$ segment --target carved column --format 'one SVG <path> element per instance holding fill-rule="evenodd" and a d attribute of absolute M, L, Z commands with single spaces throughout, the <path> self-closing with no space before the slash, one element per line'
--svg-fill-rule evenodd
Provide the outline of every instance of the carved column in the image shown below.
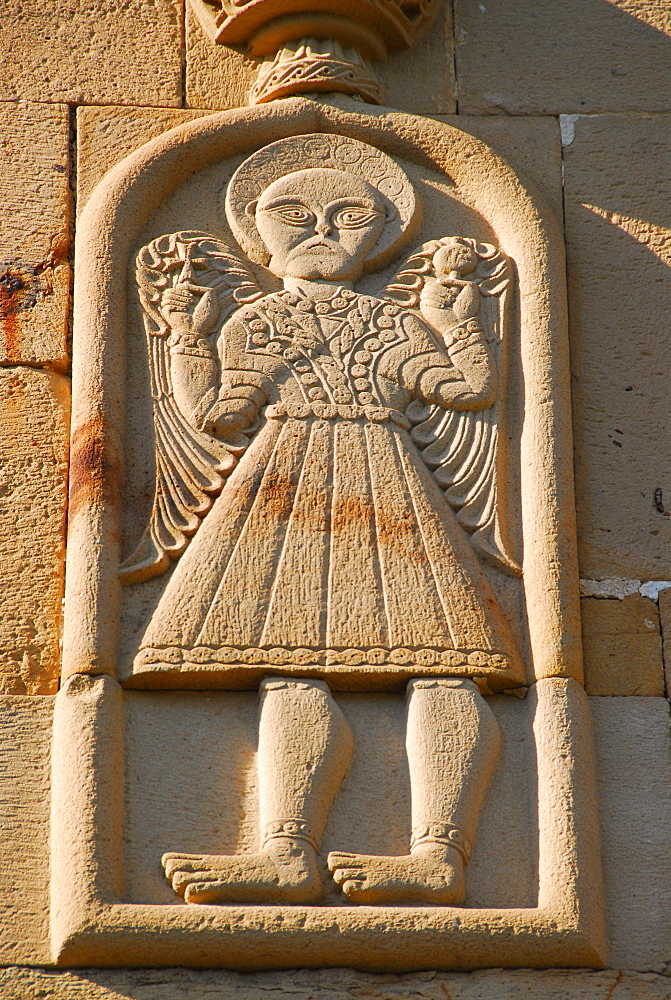
<path fill-rule="evenodd" d="M 250 95 L 250 103 L 258 104 L 299 93 L 339 92 L 358 97 L 369 103 L 382 103 L 383 95 L 370 62 L 382 60 L 390 53 L 410 47 L 432 18 L 442 0 L 289 0 L 189 0 L 205 30 L 215 43 L 232 46 L 243 46 L 250 55 L 262 60 L 256 81 Z"/>

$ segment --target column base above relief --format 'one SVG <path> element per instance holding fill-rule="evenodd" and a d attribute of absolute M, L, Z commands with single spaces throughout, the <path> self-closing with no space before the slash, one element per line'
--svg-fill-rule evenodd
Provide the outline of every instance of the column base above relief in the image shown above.
<path fill-rule="evenodd" d="M 275 52 L 285 44 L 303 37 L 336 38 L 346 45 L 354 45 L 369 58 L 382 59 L 387 52 L 408 48 L 431 20 L 442 0 L 423 0 L 410 4 L 397 0 L 250 0 L 239 2 L 228 0 L 190 0 L 191 5 L 205 30 L 215 43 L 227 45 L 246 45 L 253 56 L 263 56 Z"/>
<path fill-rule="evenodd" d="M 324 92 L 329 93 L 338 92 L 357 96 L 370 104 L 381 104 L 383 95 L 381 87 L 370 64 L 360 56 L 356 49 L 343 47 L 339 42 L 312 37 L 302 39 L 282 47 L 272 59 L 268 59 L 261 64 L 256 81 L 251 90 L 250 103 L 261 104 L 273 100 L 299 94 Z"/>

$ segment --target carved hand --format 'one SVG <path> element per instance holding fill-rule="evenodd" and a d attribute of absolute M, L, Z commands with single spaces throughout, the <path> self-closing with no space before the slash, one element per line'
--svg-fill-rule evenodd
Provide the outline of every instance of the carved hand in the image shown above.
<path fill-rule="evenodd" d="M 457 279 L 446 278 L 441 281 L 429 279 L 426 283 L 420 296 L 420 310 L 433 328 L 443 335 L 447 334 L 453 327 L 464 320 L 476 316 L 478 311 L 480 294 L 476 285 L 472 282 Z"/>
<path fill-rule="evenodd" d="M 173 331 L 179 334 L 205 337 L 212 329 L 218 317 L 220 309 L 216 291 L 211 288 L 206 288 L 190 283 L 180 283 L 162 293 L 161 313 Z"/>
<path fill-rule="evenodd" d="M 245 430 L 253 424 L 266 398 L 262 390 L 252 386 L 239 386 L 221 391 L 219 398 L 212 407 L 207 415 L 204 428 L 209 433 L 223 440 L 235 438 L 239 431 Z"/>

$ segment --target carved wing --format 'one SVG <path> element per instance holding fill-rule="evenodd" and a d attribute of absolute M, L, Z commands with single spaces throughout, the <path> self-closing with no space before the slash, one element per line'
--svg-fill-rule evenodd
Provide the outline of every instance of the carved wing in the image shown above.
<path fill-rule="evenodd" d="M 477 322 L 483 330 L 492 348 L 499 372 L 499 392 L 497 400 L 491 407 L 477 411 L 455 411 L 413 400 L 405 411 L 413 425 L 412 436 L 423 458 L 478 553 L 508 574 L 518 575 L 522 572 L 511 554 L 506 538 L 504 514 L 500 504 L 502 473 L 499 443 L 501 407 L 501 387 L 505 382 L 508 315 L 513 289 L 513 274 L 510 260 L 496 247 L 466 238 L 445 238 L 424 244 L 404 261 L 395 279 L 385 290 L 384 296 L 407 308 L 418 309 L 422 290 L 428 279 L 441 279 L 441 260 L 462 248 L 475 267 L 467 273 L 468 283 L 478 290 L 478 307 L 473 318 L 462 322 Z"/>
<path fill-rule="evenodd" d="M 238 448 L 196 429 L 184 418 L 175 401 L 171 379 L 168 340 L 171 330 L 159 310 L 162 293 L 179 281 L 194 281 L 202 286 L 216 289 L 221 308 L 218 329 L 239 305 L 252 301 L 262 294 L 245 262 L 224 243 L 206 234 L 195 232 L 181 232 L 158 238 L 142 249 L 137 256 L 136 276 L 144 323 L 149 363 L 154 428 L 155 480 L 154 498 L 149 522 L 135 551 L 119 568 L 122 583 L 131 584 L 162 574 L 183 552 L 223 487 L 247 441 Z"/>

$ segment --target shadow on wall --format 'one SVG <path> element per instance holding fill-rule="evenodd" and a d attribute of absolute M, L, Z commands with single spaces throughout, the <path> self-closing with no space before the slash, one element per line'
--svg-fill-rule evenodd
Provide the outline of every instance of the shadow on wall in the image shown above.
<path fill-rule="evenodd" d="M 666 4 L 643 3 L 639 0 L 535 0 L 532 4 L 515 0 L 454 0 L 456 65 L 460 113 L 547 114 L 671 110 L 671 11 Z"/>
<path fill-rule="evenodd" d="M 671 569 L 671 439 L 668 428 L 671 393 L 668 377 L 668 317 L 671 312 L 671 182 L 667 167 L 671 145 L 671 120 L 665 118 L 604 116 L 574 120 L 564 150 L 566 218 L 576 470 L 581 574 L 590 577 L 624 576 L 645 579 L 670 579 Z M 661 495 L 662 509 L 654 501 Z"/>

